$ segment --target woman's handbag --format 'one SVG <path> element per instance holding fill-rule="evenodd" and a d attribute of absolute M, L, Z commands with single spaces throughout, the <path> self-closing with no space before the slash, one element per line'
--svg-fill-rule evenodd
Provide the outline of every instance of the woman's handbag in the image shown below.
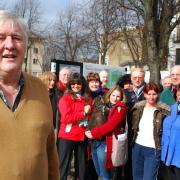
<path fill-rule="evenodd" d="M 128 157 L 128 126 L 127 121 L 126 119 L 125 132 L 122 134 L 118 135 L 118 138 L 116 138 L 115 134 L 113 134 L 112 139 L 112 152 L 111 157 L 112 163 L 114 167 L 122 166 L 126 164 Z"/>

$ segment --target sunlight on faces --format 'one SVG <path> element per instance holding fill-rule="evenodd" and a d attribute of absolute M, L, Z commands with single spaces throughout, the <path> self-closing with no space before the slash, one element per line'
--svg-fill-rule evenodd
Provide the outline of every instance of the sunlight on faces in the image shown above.
<path fill-rule="evenodd" d="M 72 81 L 71 83 L 70 81 L 70 86 L 72 91 L 76 93 L 79 93 L 81 91 L 82 87 L 82 82 L 78 81 Z"/>
<path fill-rule="evenodd" d="M 168 78 L 164 78 L 162 81 L 162 84 L 163 88 L 168 88 L 171 84 L 171 78 L 170 77 L 166 77 Z"/>
<path fill-rule="evenodd" d="M 180 66 L 174 66 L 171 71 L 171 83 L 176 86 L 177 85 L 180 83 Z"/>
<path fill-rule="evenodd" d="M 9 20 L 5 21 L 0 21 L 0 70 L 6 72 L 8 72 L 16 70 L 21 71 L 22 65 L 24 60 L 26 49 L 26 41 L 24 33 L 22 29 L 18 23 L 14 23 L 12 20 Z"/>
<path fill-rule="evenodd" d="M 138 88 L 139 87 L 141 86 L 144 81 L 144 73 L 140 71 L 133 71 L 131 74 L 131 80 L 133 85 Z"/>
<path fill-rule="evenodd" d="M 148 93 L 144 93 L 144 96 L 148 104 L 153 105 L 155 105 L 157 102 L 158 98 L 158 94 L 153 90 L 149 90 Z"/>
<path fill-rule="evenodd" d="M 60 79 L 62 83 L 66 85 L 69 81 L 71 74 L 70 70 L 66 69 L 62 69 L 60 72 L 59 79 Z"/>
<path fill-rule="evenodd" d="M 97 80 L 92 80 L 90 81 L 89 82 L 89 89 L 93 92 L 94 92 L 98 90 L 100 86 L 100 82 Z"/>
<path fill-rule="evenodd" d="M 114 90 L 111 94 L 109 98 L 109 99 L 112 104 L 116 104 L 119 100 L 120 102 L 121 96 L 121 92 L 117 90 Z"/>
<path fill-rule="evenodd" d="M 105 71 L 103 71 L 99 73 L 101 83 L 103 83 L 100 85 L 105 86 L 108 82 L 108 73 Z"/>

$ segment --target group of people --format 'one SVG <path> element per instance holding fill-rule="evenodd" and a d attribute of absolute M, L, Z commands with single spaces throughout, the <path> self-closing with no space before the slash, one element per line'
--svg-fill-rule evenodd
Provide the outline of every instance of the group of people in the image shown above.
<path fill-rule="evenodd" d="M 99 73 L 91 72 L 87 75 L 86 79 L 78 73 L 71 74 L 70 70 L 66 67 L 61 70 L 59 76 L 60 82 L 57 83 L 65 85 L 64 94 L 59 100 L 58 105 L 61 116 L 60 121 L 60 127 L 58 131 L 58 149 L 61 175 L 61 179 L 67 179 L 72 160 L 73 152 L 76 152 L 75 157 L 75 162 L 76 176 L 80 179 L 97 179 L 97 176 L 104 180 L 116 179 L 120 178 L 137 180 L 142 179 L 150 180 L 161 179 L 171 179 L 175 177 L 179 179 L 178 171 L 180 166 L 169 161 L 167 165 L 167 158 L 170 152 L 168 148 L 171 143 L 171 137 L 169 137 L 172 125 L 167 119 L 179 118 L 179 116 L 172 116 L 172 111 L 180 114 L 178 94 L 180 91 L 179 87 L 180 79 L 180 66 L 176 65 L 171 69 L 171 82 L 169 86 L 165 86 L 162 92 L 156 83 L 152 82 L 146 84 L 144 81 L 145 73 L 142 68 L 136 68 L 132 69 L 131 74 L 127 74 L 119 78 L 116 84 L 109 89 L 105 86 L 108 81 L 108 74 L 105 70 Z M 112 147 L 112 134 L 120 135 L 124 130 L 124 124 L 127 117 L 129 130 L 128 139 L 129 143 L 128 150 L 128 163 L 123 167 L 114 167 L 111 161 Z M 89 158 L 92 158 L 93 164 L 97 175 L 90 175 L 94 169 L 89 168 Z M 170 167 L 162 170 L 162 162 Z M 64 84 L 61 76 L 68 77 L 65 84 Z M 169 174 L 165 178 L 160 171 Z M 172 157 L 176 159 L 174 162 L 178 162 L 178 157 Z M 173 143 L 175 149 L 177 144 Z M 174 124 L 174 119 L 170 121 Z M 89 154 L 89 152 L 89 145 L 91 150 Z"/>
<path fill-rule="evenodd" d="M 112 142 L 110 140 L 112 133 L 120 134 L 121 125 L 122 126 L 125 120 L 127 109 L 123 101 L 124 95 L 123 90 L 118 85 L 113 87 L 109 90 L 105 85 L 108 80 L 108 76 L 107 72 L 103 71 L 99 74 L 95 72 L 92 72 L 88 74 L 86 79 L 78 73 L 71 73 L 67 67 L 61 69 L 59 75 L 59 81 L 57 87 L 55 87 L 53 72 L 45 72 L 39 77 L 47 86 L 47 90 L 51 93 L 52 81 L 54 85 L 53 89 L 57 89 L 56 93 L 59 113 L 59 126 L 54 129 L 58 129 L 57 138 L 57 146 L 60 166 L 59 167 L 61 180 L 66 180 L 69 174 L 73 152 L 74 154 L 75 167 L 78 178 L 83 180 L 98 178 L 98 176 L 102 178 L 110 179 L 110 175 L 109 168 L 113 168 L 111 161 Z M 106 106 L 106 112 L 104 112 L 104 119 L 106 123 L 102 124 L 97 124 L 101 122 L 95 119 L 95 117 L 100 118 L 100 117 L 95 109 L 102 105 Z M 108 158 L 106 158 L 105 148 L 108 143 L 107 152 L 110 152 Z M 59 91 L 63 92 L 63 96 L 59 96 Z M 106 162 L 108 169 L 103 166 Z M 92 157 L 93 163 L 92 162 L 88 157 Z M 91 149 L 91 153 L 88 153 L 88 149 Z M 48 85 L 46 84 L 47 80 L 50 81 Z M 90 142 L 88 139 L 95 139 Z M 57 115 L 56 111 L 54 115 Z M 92 123 L 89 123 L 90 119 Z M 93 170 L 96 170 L 96 174 Z"/>
<path fill-rule="evenodd" d="M 145 74 L 142 69 L 133 69 L 130 75 L 130 79 L 133 86 L 129 88 L 131 89 L 124 90 L 126 97 L 126 104 L 129 108 L 127 116 L 129 127 L 129 160 L 125 168 L 125 176 L 129 171 L 128 179 L 138 180 L 142 179 L 147 180 L 153 180 L 157 179 L 166 180 L 180 180 L 180 161 L 179 150 L 180 145 L 178 141 L 179 133 L 180 124 L 178 121 L 180 117 L 179 114 L 179 98 L 178 98 L 180 90 L 180 65 L 176 65 L 171 69 L 170 76 L 170 82 L 169 86 L 162 86 L 165 88 L 161 91 L 157 84 L 151 82 L 147 84 L 144 81 L 144 76 Z M 129 84 L 129 79 L 126 74 L 124 80 L 125 84 Z M 122 82 L 122 78 L 119 81 L 120 85 Z M 133 172 L 131 177 L 130 172 Z M 129 170 L 132 168 L 132 171 Z"/>
<path fill-rule="evenodd" d="M 170 73 L 170 84 L 166 86 L 162 92 L 160 92 L 158 85 L 152 82 L 146 84 L 144 81 L 145 72 L 140 68 L 133 68 L 130 75 L 126 75 L 120 78 L 114 86 L 107 88 L 106 84 L 108 80 L 108 74 L 105 70 L 99 73 L 95 72 L 90 72 L 85 79 L 80 73 L 73 73 L 66 67 L 60 70 L 58 83 L 56 76 L 50 72 L 45 72 L 38 78 L 33 77 L 21 71 L 26 51 L 28 35 L 27 27 L 21 18 L 12 13 L 5 11 L 0 11 L 0 112 L 1 116 L 0 121 L 0 158 L 1 162 L 0 171 L 0 178 L 7 180 L 67 180 L 70 170 L 72 158 L 74 159 L 76 174 L 76 179 L 85 180 L 95 180 L 99 178 L 103 180 L 119 179 L 123 178 L 137 180 L 154 180 L 158 179 L 180 180 L 180 143 L 177 141 L 180 136 L 180 65 L 174 66 Z M 128 163 L 122 167 L 114 167 L 111 157 L 112 155 L 112 139 L 113 135 L 116 137 L 124 132 L 126 119 L 128 123 Z M 157 175 L 167 172 L 167 177 L 162 177 Z"/>

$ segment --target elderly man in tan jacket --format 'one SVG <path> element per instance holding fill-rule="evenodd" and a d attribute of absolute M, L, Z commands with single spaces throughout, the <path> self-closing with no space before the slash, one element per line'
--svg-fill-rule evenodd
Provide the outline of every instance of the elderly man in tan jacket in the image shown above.
<path fill-rule="evenodd" d="M 40 80 L 25 73 L 22 73 L 22 63 L 23 65 L 27 44 L 27 28 L 23 21 L 16 15 L 6 11 L 0 11 L 0 148 L 0 179 L 5 180 L 59 180 L 58 161 L 55 143 L 55 137 L 53 129 L 51 104 L 45 87 Z"/>

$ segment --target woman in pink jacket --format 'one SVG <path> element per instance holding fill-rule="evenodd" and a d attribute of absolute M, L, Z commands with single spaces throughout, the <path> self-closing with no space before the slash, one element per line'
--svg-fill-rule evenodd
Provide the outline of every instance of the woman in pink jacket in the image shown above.
<path fill-rule="evenodd" d="M 79 169 L 79 177 L 81 180 L 85 180 L 86 178 L 86 158 L 87 148 L 85 140 L 85 129 L 87 125 L 87 121 L 89 117 L 92 107 L 92 101 L 87 95 L 87 99 L 84 95 L 85 91 L 85 85 L 83 77 L 81 77 L 78 73 L 74 73 L 68 85 L 68 89 L 60 100 L 58 106 L 59 104 L 60 115 L 61 113 L 61 120 L 60 118 L 61 124 L 60 129 L 58 135 L 59 141 L 58 146 L 59 152 L 60 168 L 61 180 L 67 180 L 68 173 L 72 156 L 72 153 L 75 148 L 77 148 L 77 152 Z"/>
<path fill-rule="evenodd" d="M 122 101 L 122 100 L 124 96 L 122 89 L 118 86 L 113 86 L 107 93 L 104 98 L 104 102 L 107 107 L 109 108 L 109 112 L 107 116 L 107 121 L 103 124 L 94 128 L 94 129 L 86 131 L 85 134 L 88 138 L 93 139 L 94 139 L 92 143 L 92 157 L 98 176 L 103 180 L 110 180 L 110 174 L 109 169 L 113 167 L 111 159 L 112 149 L 112 136 L 114 132 L 116 136 L 117 135 L 123 133 L 122 131 L 122 127 L 125 122 L 126 115 L 127 109 L 125 105 Z"/>

